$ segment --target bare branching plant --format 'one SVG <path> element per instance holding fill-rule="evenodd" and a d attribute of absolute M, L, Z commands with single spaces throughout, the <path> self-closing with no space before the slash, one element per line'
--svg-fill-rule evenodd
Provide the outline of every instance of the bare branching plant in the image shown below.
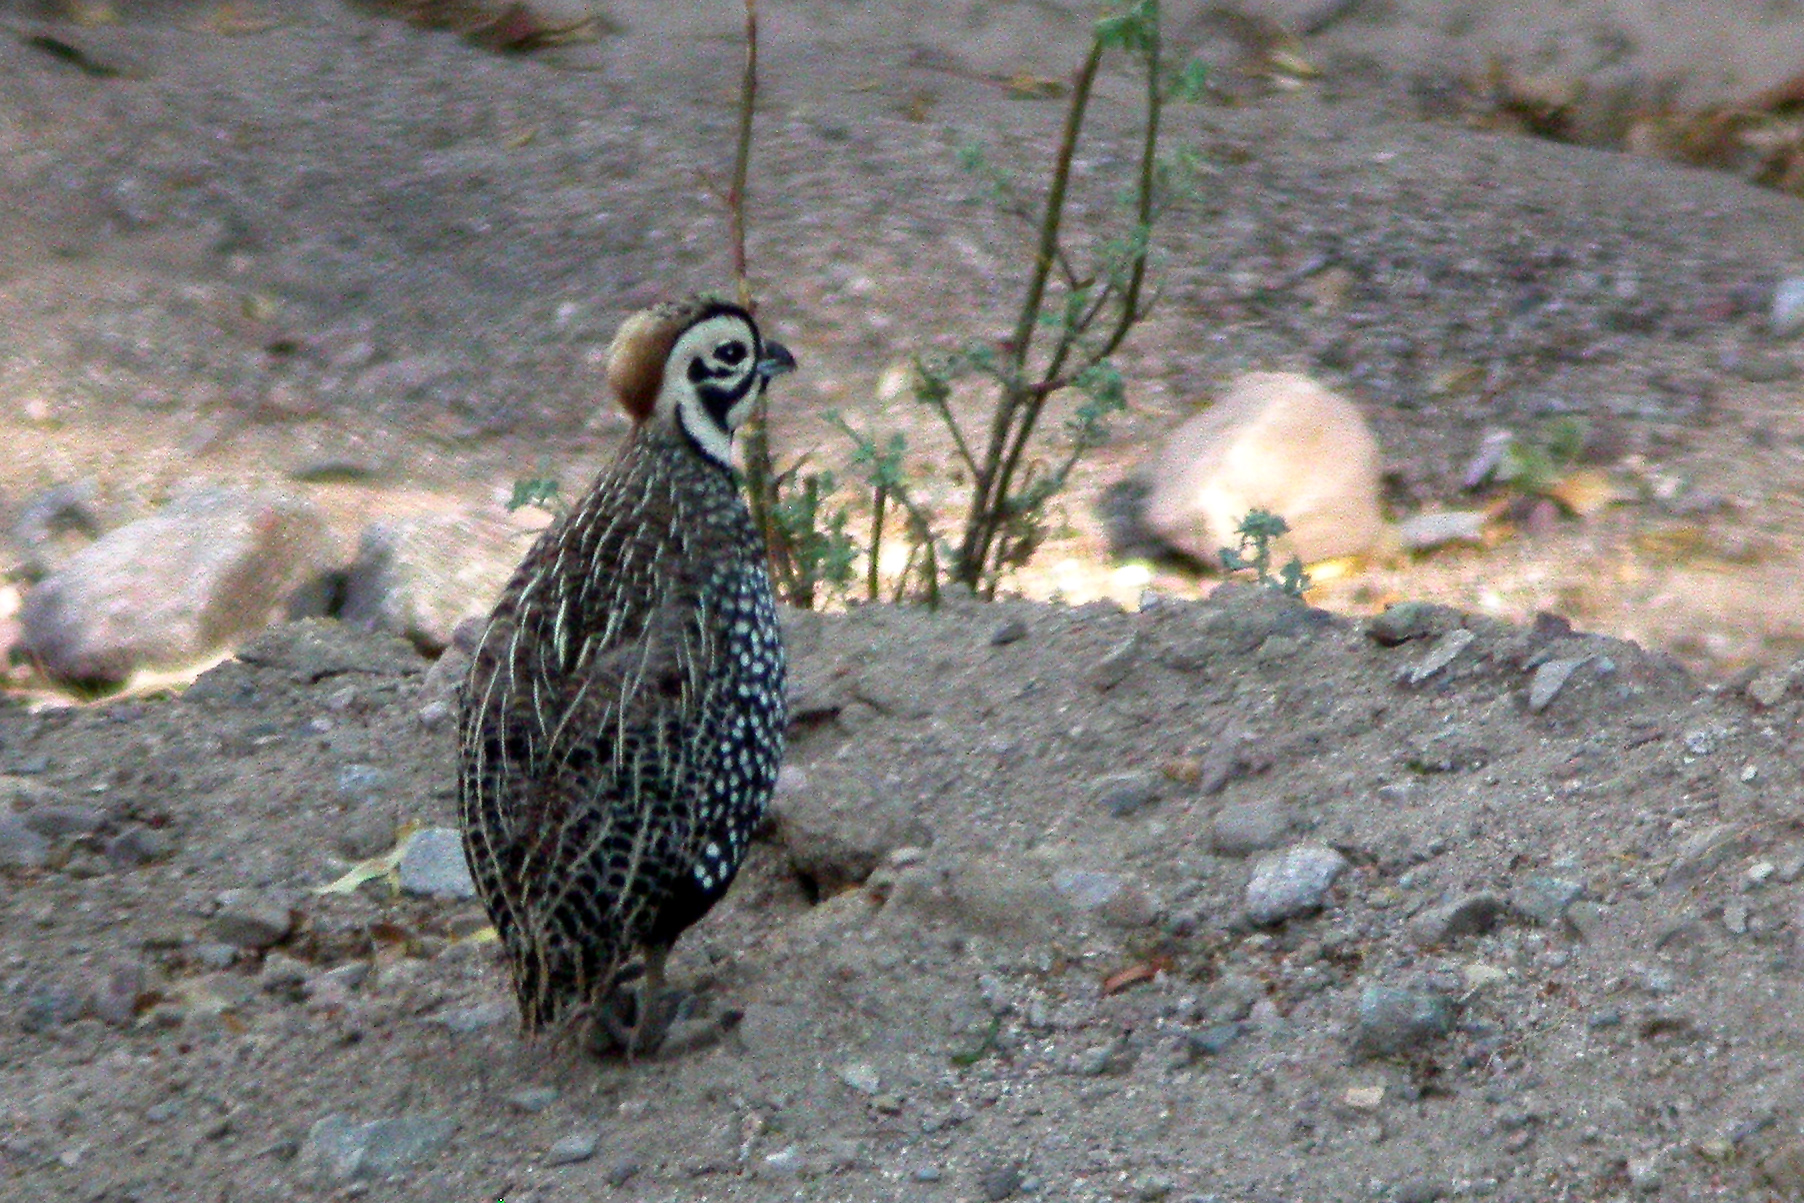
<path fill-rule="evenodd" d="M 1124 406 L 1123 381 L 1110 359 L 1149 308 L 1146 259 L 1165 170 L 1158 156 L 1161 109 L 1167 95 L 1200 89 L 1203 76 L 1194 65 L 1169 79 L 1162 70 L 1159 3 L 1136 0 L 1096 23 L 1088 52 L 1074 79 L 1046 193 L 1039 205 L 1029 204 L 1008 174 L 993 166 L 979 147 L 963 152 L 962 164 L 987 182 L 1000 208 L 1034 228 L 1033 257 L 1012 331 L 999 341 L 972 341 L 949 353 L 920 356 L 915 362 L 915 396 L 947 431 L 969 488 L 957 529 L 942 535 L 934 517 L 912 496 L 900 468 L 906 447 L 895 434 L 884 444 L 878 435 L 839 423 L 856 445 L 854 464 L 863 470 L 872 490 L 872 553 L 881 541 L 884 515 L 893 510 L 904 514 L 911 552 L 903 578 L 918 567 L 925 600 L 936 600 L 941 577 L 992 597 L 1006 574 L 1025 565 L 1049 533 L 1049 503 L 1065 489 L 1078 462 L 1106 439 L 1106 420 Z M 1068 248 L 1064 228 L 1072 166 L 1099 70 L 1110 53 L 1126 54 L 1145 76 L 1137 168 L 1124 232 L 1100 241 L 1081 269 Z M 976 377 L 994 393 L 987 415 L 973 422 L 954 410 L 955 386 Z M 1048 411 L 1068 396 L 1062 438 L 1045 430 Z M 866 591 L 877 593 L 874 565 Z"/>
<path fill-rule="evenodd" d="M 829 504 L 838 484 L 830 472 L 807 472 L 807 455 L 783 470 L 777 470 L 770 442 L 767 395 L 761 393 L 740 432 L 748 504 L 754 524 L 765 538 L 774 588 L 781 601 L 803 608 L 813 608 L 831 593 L 842 591 L 852 578 L 856 550 L 845 528 L 849 517 L 843 507 Z M 740 96 L 735 157 L 725 200 L 728 212 L 730 249 L 737 301 L 753 313 L 757 304 L 749 281 L 746 247 L 746 214 L 750 158 L 757 91 L 758 25 L 756 0 L 745 0 L 745 55 Z"/>

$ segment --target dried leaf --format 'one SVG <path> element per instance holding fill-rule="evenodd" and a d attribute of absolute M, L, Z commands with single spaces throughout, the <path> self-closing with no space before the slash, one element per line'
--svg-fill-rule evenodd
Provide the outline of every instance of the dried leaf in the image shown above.
<path fill-rule="evenodd" d="M 201 18 L 192 28 L 197 32 L 211 33 L 226 36 L 242 36 L 265 32 L 280 25 L 280 21 L 267 13 L 247 5 L 228 3 L 220 5 Z"/>
<path fill-rule="evenodd" d="M 1037 76 L 1024 72 L 1018 72 L 1009 76 L 1003 83 L 1009 97 L 1016 99 L 1055 99 L 1063 97 L 1067 90 L 1066 84 L 1060 80 Z"/>
<path fill-rule="evenodd" d="M 1140 962 L 1117 971 L 1103 980 L 1102 991 L 1104 995 L 1113 995 L 1139 983 L 1151 981 L 1160 973 L 1169 971 L 1173 967 L 1169 957 L 1155 956 L 1146 961 Z"/>
<path fill-rule="evenodd" d="M 1579 517 L 1587 517 L 1622 499 L 1621 493 L 1603 471 L 1595 469 L 1581 469 L 1566 476 L 1550 489 L 1550 496 L 1569 512 Z"/>
<path fill-rule="evenodd" d="M 387 879 L 391 892 L 399 892 L 398 867 L 408 841 L 419 828 L 418 823 L 407 823 L 400 828 L 395 846 L 389 851 L 379 856 L 355 863 L 346 873 L 332 882 L 314 889 L 314 893 L 321 895 L 350 895 L 365 883 L 376 879 Z"/>

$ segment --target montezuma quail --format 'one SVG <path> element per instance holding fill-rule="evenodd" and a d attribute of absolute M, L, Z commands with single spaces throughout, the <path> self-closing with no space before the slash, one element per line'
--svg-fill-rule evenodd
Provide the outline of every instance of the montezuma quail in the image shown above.
<path fill-rule="evenodd" d="M 630 1053 L 655 1049 L 670 1018 L 656 1016 L 665 957 L 677 938 L 724 896 L 776 782 L 786 717 L 784 657 L 760 538 L 752 525 L 730 457 L 732 433 L 772 377 L 794 369 L 794 359 L 781 344 L 763 338 L 745 309 L 701 296 L 645 311 L 624 322 L 609 353 L 607 380 L 635 426 L 624 448 L 576 505 L 538 538 L 502 594 L 474 656 L 462 703 L 460 796 L 466 858 L 510 961 L 524 1028 L 530 1033 L 580 1020 Z M 644 966 L 635 989 L 624 984 Z"/>

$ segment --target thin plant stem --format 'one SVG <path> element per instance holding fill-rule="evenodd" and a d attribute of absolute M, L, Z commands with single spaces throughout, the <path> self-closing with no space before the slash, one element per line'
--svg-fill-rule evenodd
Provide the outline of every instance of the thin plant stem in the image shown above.
<path fill-rule="evenodd" d="M 1049 276 L 1058 258 L 1060 232 L 1071 165 L 1093 84 L 1105 49 L 1097 37 L 1076 77 L 1040 228 L 1039 243 L 1015 330 L 1007 351 L 1009 363 L 983 464 L 974 487 L 973 505 L 957 567 L 959 579 L 974 590 L 980 587 L 996 531 L 1004 518 L 1009 481 L 1041 406 L 1025 383 L 1026 367 Z"/>

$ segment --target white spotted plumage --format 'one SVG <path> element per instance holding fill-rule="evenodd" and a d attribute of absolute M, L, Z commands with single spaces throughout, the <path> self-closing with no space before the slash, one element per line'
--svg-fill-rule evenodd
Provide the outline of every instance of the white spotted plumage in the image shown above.
<path fill-rule="evenodd" d="M 638 424 L 620 456 L 576 506 L 539 539 L 503 593 L 475 654 L 464 697 L 460 786 L 467 859 L 511 962 L 524 1025 L 532 1031 L 580 1013 L 607 1021 L 622 969 L 638 956 L 655 983 L 668 947 L 729 887 L 775 783 L 785 723 L 784 656 L 763 553 L 731 468 L 731 432 L 770 377 L 794 366 L 786 349 L 763 339 L 747 313 L 726 303 L 698 298 L 636 316 L 624 326 L 610 358 L 609 378 Z"/>

